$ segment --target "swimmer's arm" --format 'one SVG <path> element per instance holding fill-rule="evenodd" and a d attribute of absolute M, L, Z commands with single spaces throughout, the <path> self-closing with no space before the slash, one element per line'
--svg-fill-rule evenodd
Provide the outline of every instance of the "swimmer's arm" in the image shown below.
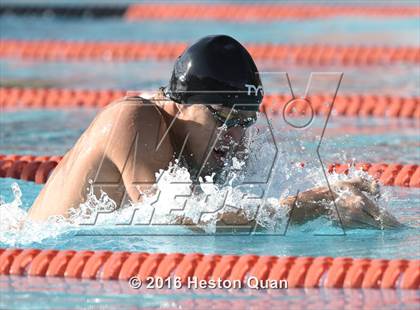
<path fill-rule="evenodd" d="M 326 215 L 328 211 L 328 207 L 332 200 L 335 199 L 335 194 L 329 191 L 328 187 L 318 187 L 300 193 L 296 196 L 290 196 L 286 198 L 280 200 L 280 206 L 288 208 L 291 223 L 296 224 L 302 224 L 315 219 L 323 215 Z"/>
<path fill-rule="evenodd" d="M 263 228 L 257 224 L 255 220 L 251 220 L 240 210 L 238 211 L 229 211 L 218 214 L 216 221 L 216 228 L 218 232 L 223 231 L 252 231 L 256 228 L 257 229 Z M 183 216 L 177 216 L 175 219 L 175 225 L 183 225 L 187 227 L 193 231 L 202 232 L 205 230 L 199 226 L 205 226 L 209 224 L 209 222 L 202 221 L 199 223 L 195 223 L 191 218 Z"/>
<path fill-rule="evenodd" d="M 355 178 L 347 181 L 341 181 L 331 184 L 331 190 L 327 187 L 318 187 L 300 193 L 296 196 L 291 196 L 279 201 L 279 207 L 288 208 L 291 223 L 296 224 L 301 224 L 324 215 L 332 216 L 332 220 L 338 224 L 346 228 L 397 228 L 403 225 L 391 214 L 386 210 L 380 208 L 376 202 L 376 198 L 369 198 L 366 194 L 372 195 L 377 198 L 379 194 L 379 187 L 377 182 L 359 178 Z M 217 228 L 237 225 L 239 229 L 241 225 L 255 226 L 255 221 L 250 220 L 241 211 L 235 212 L 227 212 L 219 214 Z M 185 218 L 179 218 L 177 223 L 186 225 L 190 228 L 194 227 L 191 219 Z M 270 206 L 267 210 L 269 217 L 275 216 L 276 210 Z M 340 216 L 338 219 L 333 207 L 334 205 Z M 337 195 L 341 191 L 345 191 L 347 195 Z M 333 200 L 336 204 L 332 204 Z"/>
<path fill-rule="evenodd" d="M 299 203 L 292 207 L 296 200 L 296 196 L 291 196 L 281 200 L 280 203 L 280 207 L 287 208 L 294 211 L 288 213 L 291 217 L 291 223 L 297 224 L 301 224 L 314 219 L 326 213 L 325 201 L 326 197 L 329 192 L 324 188 L 315 188 L 299 194 Z M 227 211 L 219 213 L 217 217 L 216 224 L 217 229 L 231 229 L 244 230 L 265 229 L 254 220 L 256 219 L 251 219 L 241 210 L 237 210 L 235 211 Z M 175 225 L 184 225 L 194 231 L 203 231 L 199 226 L 209 224 L 206 222 L 194 223 L 194 221 L 190 218 L 182 216 L 177 216 L 175 220 Z M 274 217 L 278 213 L 276 209 L 270 206 L 266 206 L 265 211 L 270 218 Z"/>
<path fill-rule="evenodd" d="M 118 116 L 118 120 L 113 129 L 112 136 L 108 145 L 106 154 L 111 160 L 121 173 L 125 189 L 131 201 L 136 202 L 141 201 L 143 193 L 148 192 L 156 182 L 155 173 L 162 169 L 166 168 L 172 159 L 173 150 L 169 140 L 165 138 L 159 141 L 160 137 L 164 136 L 166 128 L 160 117 L 156 112 L 156 108 L 152 106 L 140 107 L 132 104 L 123 106 Z"/>

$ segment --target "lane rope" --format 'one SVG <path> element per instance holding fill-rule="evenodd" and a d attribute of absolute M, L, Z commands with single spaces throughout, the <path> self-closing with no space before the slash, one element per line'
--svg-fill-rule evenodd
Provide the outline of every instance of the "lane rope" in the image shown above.
<path fill-rule="evenodd" d="M 163 4 L 159 5 L 153 4 L 138 4 L 129 6 L 125 14 L 125 18 L 130 21 L 139 20 L 151 20 L 155 19 L 162 20 L 212 20 L 235 21 L 265 21 L 286 20 L 295 19 L 299 20 L 340 16 L 372 16 L 389 17 L 394 16 L 415 17 L 420 15 L 420 11 L 418 6 L 355 6 L 336 5 L 332 6 L 324 5 L 283 5 L 261 4 L 197 4 L 193 5 L 189 4 Z"/>
<path fill-rule="evenodd" d="M 70 60 L 132 61 L 149 59 L 168 60 L 173 60 L 185 50 L 187 43 L 165 42 L 132 42 L 84 41 L 30 40 L 12 40 L 6 39 L 0 41 L 0 58 L 17 58 L 47 61 Z M 317 44 L 307 45 L 259 44 L 244 44 L 254 59 L 308 65 L 331 65 L 335 64 L 346 65 L 371 65 L 401 63 L 409 63 L 418 64 L 420 60 L 420 48 L 413 46 L 395 47 L 373 46 L 357 46 L 321 45 Z"/>
<path fill-rule="evenodd" d="M 22 249 L 11 249 L 0 249 L 0 275 L 77 278 L 82 279 L 120 280 L 126 281 L 135 276 L 142 281 L 146 281 L 148 277 L 167 279 L 178 277 L 182 283 L 186 284 L 189 278 L 195 277 L 199 280 L 219 279 L 224 280 L 238 280 L 245 284 L 251 276 L 262 281 L 271 280 L 277 281 L 287 280 L 289 288 L 349 288 L 390 289 L 420 289 L 420 260 L 391 259 L 370 259 L 319 257 L 287 257 L 247 255 L 213 255 L 196 253 L 192 254 L 175 253 L 171 254 L 159 253 L 154 254 L 126 252 L 98 251 L 90 251 Z"/>
<path fill-rule="evenodd" d="M 73 5 L 68 5 L 52 4 L 54 5 L 38 4 L 32 5 L 28 3 L 24 4 L 2 4 L 0 7 L 0 15 L 33 16 L 40 16 L 72 18 L 100 18 L 123 17 L 127 10 L 128 6 L 126 5 Z"/>
<path fill-rule="evenodd" d="M 91 107 L 96 108 L 103 107 L 115 100 L 125 96 L 127 92 L 123 90 L 113 89 L 104 89 L 100 90 L 86 89 L 54 88 L 30 88 L 8 87 L 0 87 L 0 106 L 4 109 L 35 108 L 58 108 Z M 420 96 L 405 97 L 386 95 L 358 94 L 345 94 L 336 96 L 333 113 L 338 116 L 356 116 L 363 117 L 367 116 L 376 117 L 407 118 L 420 119 Z M 312 109 L 315 115 L 324 115 L 328 113 L 330 108 L 331 96 L 320 94 L 308 96 L 306 101 L 302 101 L 286 105 L 292 99 L 291 95 L 281 94 L 266 94 L 260 110 L 269 114 L 280 115 L 284 112 L 289 116 L 304 116 L 312 113 L 310 108 L 305 102 L 309 101 L 312 105 Z M 141 95 L 142 91 L 137 93 Z"/>
<path fill-rule="evenodd" d="M 373 6 L 366 5 L 360 6 L 336 5 L 313 5 L 257 4 L 198 4 L 145 3 L 130 5 L 100 5 L 56 4 L 50 5 L 46 4 L 36 5 L 2 4 L 0 8 L 0 15 L 35 16 L 52 16 L 68 18 L 82 18 L 86 17 L 99 18 L 119 17 L 130 21 L 145 20 L 211 20 L 244 22 L 253 21 L 301 20 L 325 18 L 339 16 L 391 17 L 415 17 L 420 15 L 418 6 L 391 5 Z"/>
<path fill-rule="evenodd" d="M 44 184 L 51 173 L 61 160 L 63 156 L 43 156 L 27 155 L 7 154 L 9 155 L 0 154 L 0 177 L 5 178 L 13 178 L 28 181 L 33 181 L 39 184 Z M 413 164 L 399 164 L 377 163 L 356 163 L 353 167 L 357 170 L 363 170 L 384 185 L 391 186 L 416 187 L 420 187 L 420 166 Z M 327 169 L 329 173 L 348 173 L 351 165 L 346 164 L 335 163 L 328 165 Z"/>

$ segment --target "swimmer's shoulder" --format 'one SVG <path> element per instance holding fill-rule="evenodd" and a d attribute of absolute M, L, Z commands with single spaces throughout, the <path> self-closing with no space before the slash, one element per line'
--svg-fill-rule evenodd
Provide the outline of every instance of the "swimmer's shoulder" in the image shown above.
<path fill-rule="evenodd" d="M 95 132 L 109 126 L 123 126 L 122 124 L 134 123 L 138 125 L 140 121 L 144 125 L 152 121 L 155 121 L 162 117 L 160 111 L 155 102 L 152 96 L 144 96 L 143 92 L 141 95 L 130 95 L 128 94 L 111 102 L 100 111 L 92 122 L 88 129 L 92 129 Z"/>
<path fill-rule="evenodd" d="M 119 119 L 125 123 L 130 122 L 134 122 L 136 123 L 141 122 L 144 124 L 162 117 L 160 110 L 153 97 L 139 96 L 126 96 L 115 100 L 107 106 L 97 115 L 96 119 L 106 119 L 107 121 L 111 118 L 115 120 Z"/>
<path fill-rule="evenodd" d="M 135 96 L 131 95 L 127 95 L 117 99 L 111 102 L 105 107 L 103 109 L 97 116 L 98 117 L 108 114 L 115 114 L 113 115 L 124 113 L 124 114 L 129 113 L 133 113 L 138 114 L 134 112 L 139 112 L 147 110 L 151 107 L 156 109 L 156 106 L 153 97 L 142 96 L 138 95 Z"/>
<path fill-rule="evenodd" d="M 123 106 L 130 106 L 134 107 L 141 108 L 144 106 L 148 106 L 155 105 L 155 104 L 157 100 L 157 93 L 155 92 L 135 92 L 129 91 L 131 92 L 127 92 L 125 96 L 121 98 L 117 99 L 110 103 L 107 107 L 108 108 Z"/>

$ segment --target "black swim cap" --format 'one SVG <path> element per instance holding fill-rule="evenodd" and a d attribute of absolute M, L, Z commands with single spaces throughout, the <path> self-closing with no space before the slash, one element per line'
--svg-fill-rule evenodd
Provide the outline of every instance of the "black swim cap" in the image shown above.
<path fill-rule="evenodd" d="M 224 106 L 231 107 L 235 106 L 236 109 L 257 111 L 260 104 L 263 98 L 263 91 L 257 68 L 252 58 L 246 49 L 237 41 L 231 37 L 226 35 L 211 35 L 203 38 L 185 50 L 182 55 L 178 57 L 175 63 L 169 86 L 165 88 L 165 94 L 172 100 L 179 103 L 188 104 L 200 103 L 211 104 L 221 104 Z"/>

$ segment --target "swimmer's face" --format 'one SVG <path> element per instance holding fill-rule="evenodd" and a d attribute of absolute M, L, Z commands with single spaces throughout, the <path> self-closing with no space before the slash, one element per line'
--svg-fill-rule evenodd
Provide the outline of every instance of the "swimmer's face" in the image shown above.
<path fill-rule="evenodd" d="M 244 141 L 246 129 L 256 121 L 256 112 L 242 111 L 235 111 L 230 108 L 219 106 L 213 106 L 209 107 L 204 105 L 196 104 L 189 106 L 184 106 L 182 116 L 187 122 L 189 137 L 186 148 L 188 154 L 196 169 L 201 170 L 201 175 L 208 175 L 219 172 L 225 165 L 229 165 L 229 159 L 234 156 L 239 157 L 239 154 L 244 151 L 245 147 Z"/>

